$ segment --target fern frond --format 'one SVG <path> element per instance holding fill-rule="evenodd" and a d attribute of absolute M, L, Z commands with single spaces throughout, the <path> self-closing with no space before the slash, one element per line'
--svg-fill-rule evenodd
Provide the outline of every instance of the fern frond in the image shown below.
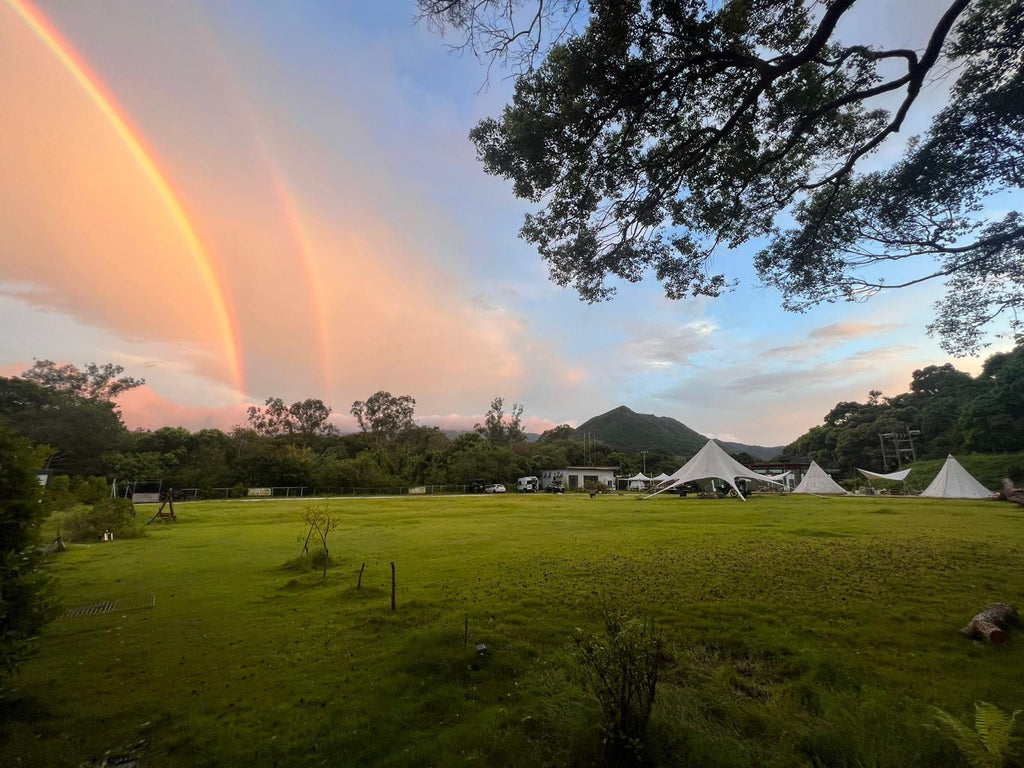
<path fill-rule="evenodd" d="M 986 750 L 994 757 L 1001 759 L 1008 755 L 1012 737 L 1012 733 L 1017 713 L 1011 714 L 988 702 L 978 701 L 975 705 L 975 728 Z"/>
<path fill-rule="evenodd" d="M 987 750 L 979 734 L 966 725 L 962 723 L 947 712 L 937 707 L 931 707 L 934 718 L 942 730 L 946 732 L 954 741 L 960 751 L 972 766 L 976 768 L 987 768 L 1000 765 L 993 761 L 992 755 Z"/>

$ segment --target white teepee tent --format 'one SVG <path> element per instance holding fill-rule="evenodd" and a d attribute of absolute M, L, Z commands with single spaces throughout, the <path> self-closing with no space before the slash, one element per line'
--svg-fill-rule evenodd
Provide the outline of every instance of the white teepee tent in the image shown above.
<path fill-rule="evenodd" d="M 741 499 L 745 500 L 735 482 L 735 478 L 745 478 L 777 484 L 773 479 L 755 472 L 744 466 L 731 457 L 713 440 L 708 440 L 704 447 L 682 467 L 671 475 L 669 481 L 665 481 L 660 489 L 654 495 L 691 481 L 710 478 L 720 479 L 733 488 Z"/>
<path fill-rule="evenodd" d="M 847 494 L 847 491 L 832 479 L 813 459 L 806 473 L 792 493 L 797 494 Z"/>
<path fill-rule="evenodd" d="M 952 455 L 948 455 L 944 464 L 934 479 L 919 496 L 934 498 L 958 498 L 977 499 L 990 498 L 993 494 L 988 490 L 967 471 Z"/>

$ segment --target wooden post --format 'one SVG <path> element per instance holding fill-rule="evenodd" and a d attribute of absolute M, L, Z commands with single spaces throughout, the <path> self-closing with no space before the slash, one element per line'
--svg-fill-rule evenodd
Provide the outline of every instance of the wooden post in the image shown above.
<path fill-rule="evenodd" d="M 394 561 L 390 562 L 391 570 L 391 610 L 396 611 L 396 569 Z"/>
<path fill-rule="evenodd" d="M 365 561 L 362 565 L 358 575 L 357 586 L 357 590 L 361 590 L 361 580 L 366 566 Z"/>

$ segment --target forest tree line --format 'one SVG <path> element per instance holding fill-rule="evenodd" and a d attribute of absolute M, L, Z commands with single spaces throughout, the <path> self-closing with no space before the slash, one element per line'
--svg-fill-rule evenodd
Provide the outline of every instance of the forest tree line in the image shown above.
<path fill-rule="evenodd" d="M 58 474 L 81 478 L 98 476 L 120 483 L 160 480 L 164 487 L 199 489 L 200 497 L 224 496 L 224 488 L 239 494 L 249 487 L 283 486 L 330 489 L 396 489 L 419 485 L 466 485 L 475 480 L 513 484 L 517 478 L 555 467 L 585 464 L 618 466 L 636 472 L 643 466 L 672 472 L 683 459 L 654 449 L 646 455 L 618 452 L 602 442 L 574 440 L 572 426 L 561 424 L 530 442 L 522 427 L 523 407 L 516 403 L 506 412 L 504 398 L 496 397 L 475 430 L 451 437 L 437 428 L 415 423 L 415 398 L 381 391 L 350 406 L 361 431 L 342 435 L 329 420 L 333 410 L 317 398 L 287 404 L 280 398 L 268 398 L 264 405 L 248 407 L 246 422 L 229 430 L 174 427 L 130 431 L 124 424 L 110 391 L 119 393 L 143 382 L 123 376 L 121 367 L 88 365 L 92 380 L 73 366 L 40 361 L 19 377 L 0 378 L 0 418 L 32 442 L 51 447 L 49 466 Z"/>
<path fill-rule="evenodd" d="M 879 435 L 899 431 L 917 430 L 921 433 L 915 438 L 918 458 L 942 458 L 951 453 L 1012 453 L 1024 450 L 1024 344 L 1019 344 L 1012 351 L 994 354 L 987 358 L 976 377 L 957 369 L 951 364 L 933 365 L 914 371 L 907 392 L 889 397 L 876 390 L 869 392 L 866 402 L 840 402 L 826 414 L 822 424 L 812 428 L 787 447 L 785 454 L 812 458 L 825 468 L 840 470 L 840 476 L 852 476 L 857 468 L 882 469 L 882 448 Z"/>
<path fill-rule="evenodd" d="M 405 488 L 418 485 L 466 485 L 475 480 L 513 484 L 518 477 L 539 474 L 542 470 L 575 465 L 619 466 L 622 474 L 674 472 L 687 458 L 651 446 L 643 458 L 639 452 L 620 451 L 604 442 L 575 440 L 572 427 L 563 423 L 530 442 L 522 428 L 523 407 L 516 403 L 506 412 L 504 398 L 494 397 L 482 422 L 474 430 L 455 436 L 415 422 L 415 398 L 381 391 L 350 405 L 361 431 L 342 435 L 329 420 L 333 410 L 317 398 L 287 404 L 278 397 L 248 409 L 246 421 L 230 430 L 166 427 L 154 430 L 128 430 L 117 409 L 116 395 L 143 382 L 123 375 L 120 366 L 89 364 L 83 369 L 41 360 L 19 377 L 0 378 L 0 419 L 33 443 L 50 447 L 48 466 L 59 474 L 130 482 L 160 479 L 165 487 L 199 489 L 200 496 L 223 496 L 226 488 L 240 494 L 247 487 L 285 486 L 332 489 Z M 1004 453 L 1024 450 L 1024 344 L 989 357 L 976 377 L 947 364 L 914 370 L 907 392 L 892 397 L 872 390 L 866 402 L 840 402 L 815 426 L 788 446 L 784 456 L 809 458 L 848 477 L 859 467 L 882 469 L 880 433 L 914 429 L 919 458 L 942 458 L 948 453 Z M 751 456 L 738 454 L 740 462 L 753 463 Z"/>

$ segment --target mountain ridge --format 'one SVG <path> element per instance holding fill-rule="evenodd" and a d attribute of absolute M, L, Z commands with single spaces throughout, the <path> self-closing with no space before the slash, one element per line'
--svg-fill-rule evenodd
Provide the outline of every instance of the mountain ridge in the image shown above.
<path fill-rule="evenodd" d="M 678 455 L 691 456 L 703 447 L 709 438 L 671 417 L 637 413 L 623 404 L 580 424 L 574 431 L 573 436 L 582 439 L 585 433 L 607 443 L 617 450 L 636 451 L 654 449 L 661 449 Z M 766 461 L 781 453 L 786 446 L 764 446 L 716 440 L 727 451 L 733 454 L 745 452 L 759 460 Z"/>

